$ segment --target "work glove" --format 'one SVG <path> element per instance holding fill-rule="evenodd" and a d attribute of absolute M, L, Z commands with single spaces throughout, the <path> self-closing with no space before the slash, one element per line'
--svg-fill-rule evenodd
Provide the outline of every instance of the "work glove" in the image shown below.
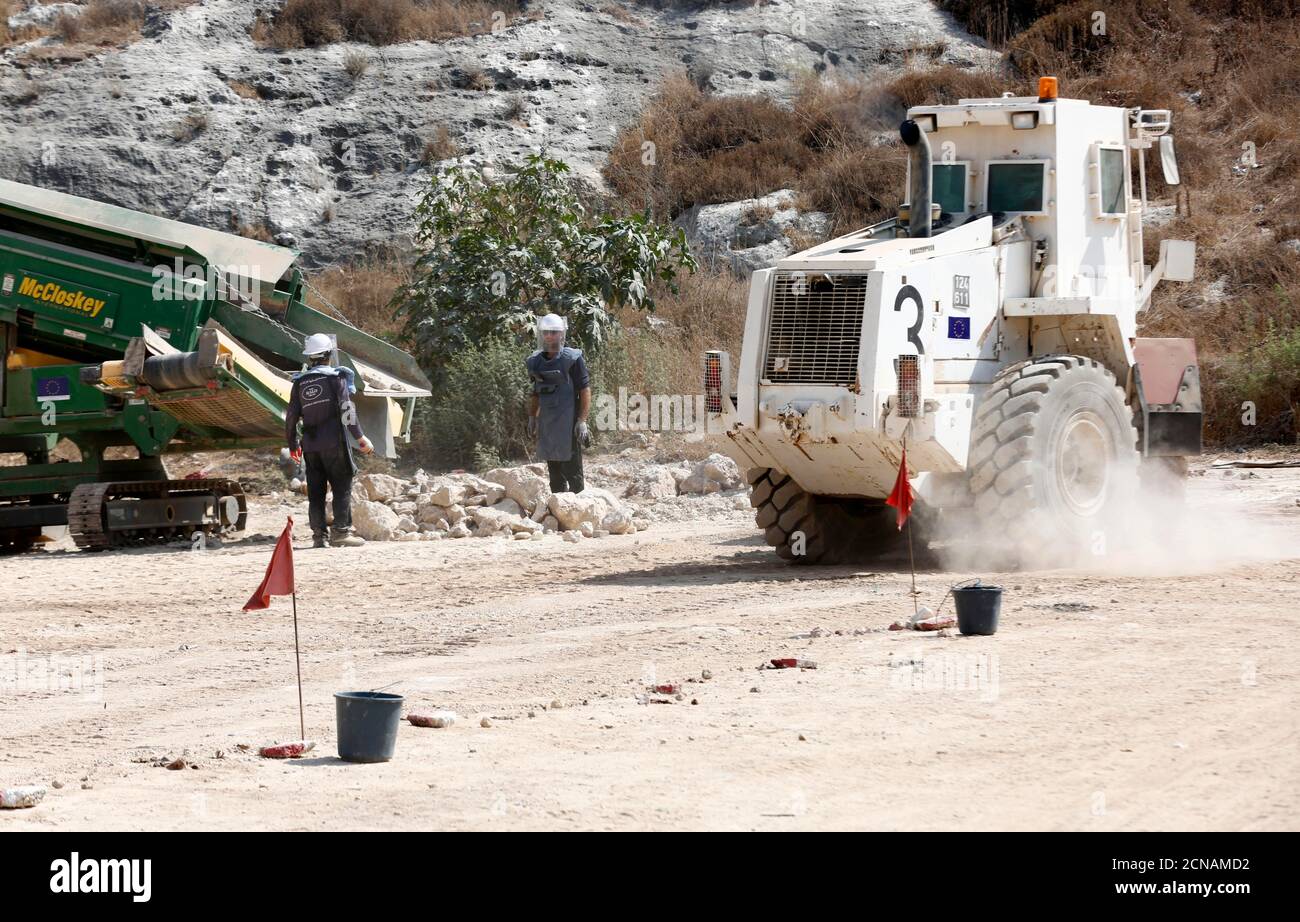
<path fill-rule="evenodd" d="M 297 464 L 301 464 L 303 460 L 303 450 L 299 448 L 291 451 L 289 456 L 292 461 Z"/>
<path fill-rule="evenodd" d="M 527 436 L 534 439 L 538 436 L 538 417 L 530 415 L 527 421 Z"/>
<path fill-rule="evenodd" d="M 588 448 L 592 445 L 592 439 L 588 425 L 585 421 L 579 421 L 575 424 L 574 431 L 574 435 L 581 447 Z"/>
<path fill-rule="evenodd" d="M 374 450 L 373 444 L 369 438 L 363 435 L 358 444 L 359 450 L 364 454 L 371 454 Z"/>

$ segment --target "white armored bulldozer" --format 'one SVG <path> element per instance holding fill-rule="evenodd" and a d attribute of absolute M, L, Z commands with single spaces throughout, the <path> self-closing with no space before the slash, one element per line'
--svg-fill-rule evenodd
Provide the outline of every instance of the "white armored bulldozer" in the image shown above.
<path fill-rule="evenodd" d="M 748 472 L 758 524 L 780 556 L 794 562 L 830 562 L 871 548 L 895 534 L 893 511 L 882 506 L 896 479 L 903 446 L 922 518 L 974 517 L 990 534 L 1015 534 L 1018 542 L 1073 549 L 1091 543 L 1149 472 L 1180 475 L 1186 458 L 1201 451 L 1201 401 L 1194 341 L 1137 338 L 1136 321 L 1159 281 L 1192 279 L 1194 244 L 1164 239 L 1155 267 L 1144 266 L 1142 214 L 1146 206 L 1145 154 L 1155 146 L 1167 184 L 1178 183 L 1168 111 L 1099 106 L 1057 97 L 1055 78 L 1042 78 L 1038 96 L 961 100 L 955 105 L 914 106 L 899 131 L 909 150 L 908 200 L 896 217 L 798 253 L 752 275 L 736 393 L 730 393 L 731 358 L 717 351 L 705 354 L 705 396 L 713 431 L 725 431 L 728 453 Z"/>

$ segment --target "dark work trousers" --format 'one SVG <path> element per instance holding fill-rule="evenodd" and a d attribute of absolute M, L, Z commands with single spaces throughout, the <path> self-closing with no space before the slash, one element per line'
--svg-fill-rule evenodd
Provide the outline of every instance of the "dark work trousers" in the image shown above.
<path fill-rule="evenodd" d="M 584 488 L 584 479 L 581 448 L 575 435 L 573 442 L 571 456 L 568 461 L 547 461 L 550 483 L 550 488 L 552 493 L 569 491 L 575 493 L 580 493 Z"/>
<path fill-rule="evenodd" d="M 304 452 L 309 504 L 309 523 L 314 534 L 324 534 L 327 530 L 325 502 L 327 491 L 333 490 L 333 529 L 347 529 L 351 527 L 351 489 L 354 471 L 350 453 L 344 448 L 330 452 Z"/>

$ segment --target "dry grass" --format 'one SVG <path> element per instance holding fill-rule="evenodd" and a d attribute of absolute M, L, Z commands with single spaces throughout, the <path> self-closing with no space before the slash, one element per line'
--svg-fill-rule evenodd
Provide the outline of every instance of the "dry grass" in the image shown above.
<path fill-rule="evenodd" d="M 793 133 L 792 115 L 766 96 L 715 98 L 703 92 L 687 75 L 680 74 L 667 78 L 635 126 L 620 133 L 613 146 L 603 175 L 632 207 L 649 206 L 658 218 L 668 218 L 697 203 L 721 202 L 757 196 L 789 184 L 798 173 L 803 147 Z"/>
<path fill-rule="evenodd" d="M 363 42 L 378 46 L 417 40 L 440 41 L 455 37 L 481 34 L 511 23 L 522 16 L 518 0 L 356 0 L 288 0 L 271 21 L 258 20 L 252 34 L 257 43 L 279 48 L 316 47 L 343 41 Z"/>
<path fill-rule="evenodd" d="M 1029 94 L 1032 88 L 1029 80 L 1012 75 L 977 69 L 965 69 L 950 64 L 909 69 L 891 81 L 888 87 L 888 94 L 895 107 L 892 114 L 901 120 L 907 108 L 922 104 L 953 103 L 962 98 L 976 98 L 995 97 L 1009 91 L 1019 94 Z"/>
<path fill-rule="evenodd" d="M 11 29 L 8 24 L 8 18 L 22 8 L 15 0 L 0 0 L 0 50 L 33 40 L 47 34 L 48 31 L 36 26 L 24 26 L 17 29 Z"/>
<path fill-rule="evenodd" d="M 1299 3 L 1256 0 L 1149 0 L 1108 6 L 1088 1 L 1065 4 L 1007 41 L 1007 57 L 1028 76 L 1047 73 L 1060 76 L 1063 94 L 1108 104 L 1172 109 L 1182 184 L 1177 191 L 1178 214 L 1170 224 L 1145 233 L 1146 263 L 1155 264 L 1161 239 L 1193 239 L 1198 245 L 1196 282 L 1160 285 L 1139 327 L 1143 335 L 1196 337 L 1203 364 L 1208 438 L 1217 442 L 1246 442 L 1278 437 L 1280 419 L 1294 419 L 1300 393 L 1294 386 L 1257 386 L 1256 365 L 1288 353 L 1274 348 L 1277 339 L 1300 326 L 1300 258 L 1283 243 L 1300 237 L 1300 12 Z M 1165 187 L 1153 151 L 1146 164 L 1151 198 L 1175 201 L 1175 190 Z M 1244 400 L 1257 404 L 1258 426 L 1244 428 L 1240 420 Z M 1096 8 L 1106 12 L 1106 36 L 1095 36 L 1087 26 Z M 1258 168 L 1242 166 L 1243 145 L 1253 146 Z"/>
<path fill-rule="evenodd" d="M 742 341 L 748 285 L 727 271 L 714 272 L 702 270 L 681 280 L 678 294 L 665 293 L 659 301 L 656 316 L 673 324 L 673 331 L 669 335 L 674 336 L 679 343 L 678 357 L 668 377 L 673 393 L 692 394 L 702 392 L 702 356 L 707 349 L 728 349 L 738 360 Z"/>
<path fill-rule="evenodd" d="M 482 92 L 492 89 L 494 85 L 492 77 L 481 67 L 472 66 L 465 69 L 462 83 L 464 88 Z"/>
<path fill-rule="evenodd" d="M 69 45 L 83 44 L 92 45 L 124 45 L 139 38 L 145 15 L 145 4 L 140 0 L 93 0 L 77 15 L 61 14 L 54 22 L 54 32 Z"/>
<path fill-rule="evenodd" d="M 422 154 L 422 160 L 424 164 L 428 165 L 457 157 L 461 151 L 459 144 L 454 139 L 445 125 L 439 125 L 435 130 L 433 137 L 425 142 Z"/>
<path fill-rule="evenodd" d="M 173 137 L 176 142 L 181 143 L 189 142 L 209 128 L 210 120 L 207 111 L 196 110 L 188 113 L 173 127 Z"/>
<path fill-rule="evenodd" d="M 528 102 L 522 95 L 515 93 L 508 97 L 501 113 L 501 118 L 506 121 L 513 122 L 526 126 L 527 122 Z"/>
<path fill-rule="evenodd" d="M 967 30 L 988 40 L 993 47 L 1003 48 L 1011 38 L 1026 30 L 1039 18 L 1052 13 L 1070 0 L 936 0 L 936 5 L 953 15 Z M 1099 5 L 1094 3 L 1092 9 L 1097 9 Z"/>
<path fill-rule="evenodd" d="M 164 0 L 147 4 L 145 0 L 89 0 L 78 17 L 61 16 L 56 20 L 55 31 L 69 44 L 105 45 L 122 46 L 138 40 L 148 4 L 157 6 L 164 10 L 176 10 L 192 4 L 196 0 Z"/>
<path fill-rule="evenodd" d="M 254 86 L 245 82 L 234 80 L 230 80 L 227 84 L 233 92 L 238 96 L 244 99 L 253 100 L 258 100 L 262 99 L 262 93 Z"/>
<path fill-rule="evenodd" d="M 369 56 L 361 52 L 350 52 L 345 55 L 343 62 L 344 72 L 355 82 L 369 70 L 371 60 Z"/>
<path fill-rule="evenodd" d="M 986 72 L 945 67 L 931 70 L 908 70 L 890 83 L 872 86 L 860 81 L 803 79 L 792 106 L 783 106 L 768 96 L 719 97 L 710 94 L 684 73 L 667 78 L 636 124 L 620 133 L 603 174 L 630 209 L 649 208 L 659 219 L 674 216 L 693 205 L 724 202 L 763 195 L 784 187 L 800 189 L 805 206 L 831 212 L 837 233 L 851 230 L 879 219 L 900 202 L 906 159 L 893 134 L 907 106 L 923 95 L 926 99 L 995 95 L 1007 88 L 1006 81 Z"/>
<path fill-rule="evenodd" d="M 20 8 L 14 0 L 0 0 L 0 50 L 47 35 L 58 37 L 63 44 L 29 50 L 23 56 L 24 62 L 41 62 L 52 64 L 76 62 L 90 56 L 95 48 L 126 46 L 140 39 L 146 11 L 146 0 L 91 0 L 83 4 L 79 15 L 60 14 L 47 29 L 30 25 L 14 31 L 8 27 L 7 18 Z M 176 10 L 190 5 L 197 0 L 151 0 L 150 5 L 166 10 Z"/>
<path fill-rule="evenodd" d="M 617 3 L 611 2 L 603 4 L 598 11 L 625 24 L 640 27 L 644 27 L 646 22 L 622 6 Z"/>
<path fill-rule="evenodd" d="M 618 313 L 624 332 L 614 345 L 593 358 L 592 366 L 597 392 L 614 395 L 621 386 L 631 395 L 679 395 L 691 399 L 702 392 L 702 360 L 705 350 L 722 348 L 739 358 L 748 285 L 728 271 L 702 270 L 681 279 L 677 295 L 665 289 L 656 294 L 657 310 L 652 316 L 625 309 Z M 719 436 L 699 440 L 684 433 L 661 433 L 655 446 L 662 460 L 699 459 L 720 448 Z M 602 435 L 602 445 L 617 446 Z"/>
<path fill-rule="evenodd" d="M 331 268 L 317 272 L 309 279 L 313 289 L 308 289 L 308 301 L 312 306 L 331 314 L 330 305 L 357 327 L 373 335 L 394 341 L 402 325 L 394 321 L 389 304 L 395 291 L 409 279 L 409 269 L 399 260 L 378 258 L 364 261 L 355 265 Z"/>
<path fill-rule="evenodd" d="M 261 222 L 254 224 L 249 224 L 237 223 L 234 232 L 239 236 L 264 242 L 271 243 L 275 242 L 271 231 Z"/>

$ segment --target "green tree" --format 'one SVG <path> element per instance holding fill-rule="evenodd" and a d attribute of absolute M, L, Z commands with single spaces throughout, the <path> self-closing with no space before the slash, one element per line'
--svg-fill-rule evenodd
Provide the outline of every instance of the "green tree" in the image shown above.
<path fill-rule="evenodd" d="M 488 179 L 477 169 L 457 165 L 436 173 L 415 210 L 418 255 L 412 281 L 397 291 L 392 305 L 403 326 L 403 337 L 438 389 L 444 382 L 447 365 L 456 354 L 503 336 L 519 338 L 533 332 L 537 316 L 554 311 L 568 319 L 570 341 L 595 354 L 618 324 L 611 310 L 624 305 L 653 312 L 656 280 L 675 292 L 678 272 L 696 270 L 683 230 L 653 223 L 647 216 L 589 215 L 571 181 L 566 163 L 533 154 L 521 165 L 507 171 L 499 180 Z"/>

